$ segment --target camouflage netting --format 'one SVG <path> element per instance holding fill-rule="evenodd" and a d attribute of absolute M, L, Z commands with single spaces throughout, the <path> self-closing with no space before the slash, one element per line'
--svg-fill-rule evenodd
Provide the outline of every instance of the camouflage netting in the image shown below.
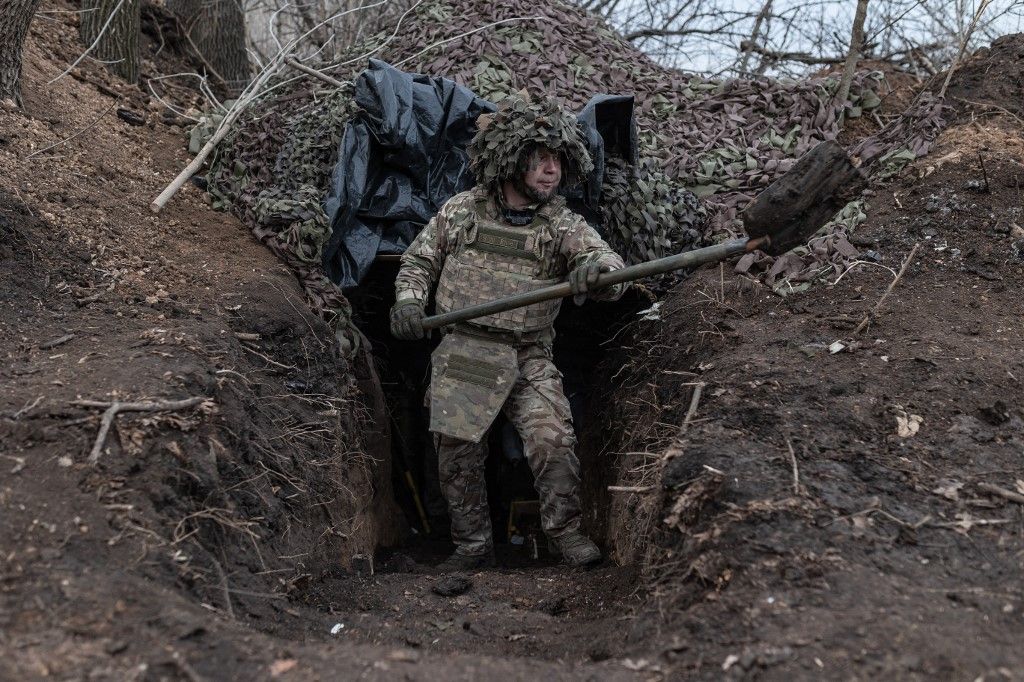
<path fill-rule="evenodd" d="M 681 251 L 678 245 L 699 245 L 704 239 L 704 230 L 707 216 L 704 207 L 693 193 L 661 172 L 656 161 L 649 159 L 642 161 L 636 169 L 622 159 L 612 158 L 607 164 L 602 185 L 602 213 L 606 239 L 629 264 L 642 262 Z"/>
<path fill-rule="evenodd" d="M 325 275 L 320 264 L 322 249 L 329 235 L 329 225 L 321 203 L 344 127 L 356 109 L 351 91 L 346 89 L 312 97 L 309 92 L 301 91 L 262 103 L 253 111 L 255 115 L 226 139 L 212 162 L 206 178 L 214 207 L 232 211 L 250 227 L 255 235 L 294 271 L 303 284 L 308 303 L 336 329 L 342 352 L 349 353 L 357 345 L 359 336 L 350 325 L 351 308 L 343 293 Z M 202 135 L 193 135 L 192 146 L 202 143 Z M 296 102 L 302 106 L 293 108 L 290 102 Z"/>
<path fill-rule="evenodd" d="M 518 90 L 560 98 L 570 110 L 578 111 L 594 93 L 635 94 L 642 164 L 630 169 L 613 160 L 604 184 L 604 233 L 629 263 L 674 253 L 741 231 L 735 214 L 759 191 L 790 168 L 799 156 L 821 141 L 836 138 L 845 119 L 878 107 L 881 73 L 858 73 L 848 103 L 836 103 L 837 76 L 796 81 L 767 79 L 717 81 L 660 67 L 584 10 L 558 1 L 424 0 L 396 27 L 353 49 L 354 56 L 379 48 L 373 55 L 407 71 L 449 77 L 496 103 Z M 318 270 L 319 255 L 329 231 L 319 200 L 327 188 L 332 159 L 346 120 L 356 111 L 349 90 L 322 95 L 322 83 L 307 78 L 257 105 L 241 128 L 224 142 L 209 172 L 210 190 L 220 205 L 228 206 L 300 273 L 314 306 L 332 313 L 340 324 L 348 320 L 348 303 Z M 819 234 L 805 252 L 787 256 L 784 267 L 765 255 L 747 260 L 742 269 L 772 282 L 781 293 L 830 271 L 844 269 L 857 254 L 844 237 L 863 217 L 864 206 L 849 207 Z M 882 176 L 890 175 L 927 150 L 942 124 L 942 103 L 924 96 L 904 115 L 854 150 Z M 323 67 L 336 78 L 351 80 L 366 64 L 360 59 L 340 68 Z M 687 189 L 704 198 L 707 221 Z"/>

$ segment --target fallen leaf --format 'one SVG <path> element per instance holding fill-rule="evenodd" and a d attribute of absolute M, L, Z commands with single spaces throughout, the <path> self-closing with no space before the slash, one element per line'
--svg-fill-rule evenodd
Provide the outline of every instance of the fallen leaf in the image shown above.
<path fill-rule="evenodd" d="M 291 670 L 296 667 L 297 663 L 296 659 L 277 659 L 270 666 L 270 673 L 272 677 L 277 677 Z"/>
<path fill-rule="evenodd" d="M 952 501 L 959 501 L 959 492 L 964 486 L 963 482 L 953 481 L 949 481 L 931 491 L 934 493 Z"/>
<path fill-rule="evenodd" d="M 907 438 L 912 437 L 917 434 L 923 421 L 923 417 L 915 414 L 908 414 L 901 411 L 896 415 L 897 423 L 897 435 L 901 438 Z"/>
<path fill-rule="evenodd" d="M 874 525 L 872 519 L 866 515 L 858 515 L 852 517 L 852 522 L 854 527 L 858 529 L 865 529 Z"/>
<path fill-rule="evenodd" d="M 659 301 L 654 303 L 651 307 L 641 311 L 637 315 L 643 320 L 647 320 L 654 321 L 661 320 L 660 309 L 663 302 Z"/>
<path fill-rule="evenodd" d="M 400 662 L 415 662 L 419 660 L 419 654 L 414 651 L 403 649 L 398 649 L 390 652 L 387 656 L 389 660 Z"/>
<path fill-rule="evenodd" d="M 966 512 L 956 514 L 956 521 L 951 524 L 955 528 L 965 533 L 970 531 L 977 524 L 973 516 L 967 512 Z"/>
<path fill-rule="evenodd" d="M 627 658 L 622 661 L 623 666 L 630 670 L 637 671 L 641 671 L 647 669 L 651 663 L 645 659 L 632 660 Z"/>

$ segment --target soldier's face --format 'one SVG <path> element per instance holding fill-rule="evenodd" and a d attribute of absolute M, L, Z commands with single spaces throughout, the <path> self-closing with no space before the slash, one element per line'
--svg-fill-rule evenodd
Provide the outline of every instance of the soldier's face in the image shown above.
<path fill-rule="evenodd" d="M 542 202 L 551 199 L 556 193 L 561 181 L 562 173 L 561 156 L 556 152 L 547 148 L 538 148 L 531 156 L 523 181 L 526 190 L 531 199 Z"/>

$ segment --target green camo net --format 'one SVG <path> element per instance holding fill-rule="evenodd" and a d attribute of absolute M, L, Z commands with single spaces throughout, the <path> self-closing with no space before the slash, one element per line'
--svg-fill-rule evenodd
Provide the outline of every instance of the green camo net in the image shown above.
<path fill-rule="evenodd" d="M 610 159 L 603 187 L 602 232 L 629 264 L 676 253 L 741 232 L 737 211 L 818 142 L 838 137 L 847 121 L 877 109 L 887 86 L 880 72 L 860 72 L 855 76 L 848 102 L 837 102 L 838 76 L 805 79 L 711 79 L 659 66 L 584 9 L 556 0 L 542 4 L 523 0 L 424 0 L 397 25 L 353 48 L 351 63 L 323 69 L 339 80 L 351 81 L 366 64 L 358 56 L 370 53 L 407 71 L 447 77 L 500 104 L 524 89 L 535 102 L 546 96 L 559 99 L 567 110 L 579 110 L 595 93 L 635 94 L 641 163 L 632 169 L 621 159 Z M 221 146 L 207 173 L 214 204 L 234 212 L 300 276 L 312 306 L 345 330 L 350 320 L 349 304 L 318 266 L 330 230 L 321 205 L 344 124 L 357 112 L 350 87 L 332 91 L 315 79 L 305 77 L 278 90 L 251 109 Z M 876 177 L 890 176 L 927 151 L 943 125 L 941 101 L 924 92 L 902 116 L 890 118 L 881 129 L 849 150 Z M 802 253 L 789 254 L 784 269 L 769 275 L 778 263 L 767 255 L 747 264 L 747 273 L 786 289 L 845 268 L 857 253 L 845 239 L 863 210 L 862 206 L 831 222 Z M 480 171 L 484 180 L 504 172 L 487 160 Z M 194 141 L 202 142 L 203 126 Z M 296 77 L 289 70 L 280 79 Z"/>

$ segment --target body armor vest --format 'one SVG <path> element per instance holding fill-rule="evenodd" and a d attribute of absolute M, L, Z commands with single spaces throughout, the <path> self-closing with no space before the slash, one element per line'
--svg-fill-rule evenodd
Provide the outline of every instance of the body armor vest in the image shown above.
<path fill-rule="evenodd" d="M 460 243 L 447 255 L 438 283 L 435 299 L 438 312 L 447 312 L 556 284 L 564 279 L 566 264 L 560 254 L 560 238 L 552 222 L 564 209 L 564 199 L 557 197 L 538 210 L 532 222 L 524 226 L 514 226 L 499 222 L 488 216 L 486 196 L 477 199 L 472 221 L 462 229 Z M 552 325 L 560 309 L 561 299 L 556 299 L 472 320 L 470 324 L 513 332 L 530 332 L 542 330 Z"/>

